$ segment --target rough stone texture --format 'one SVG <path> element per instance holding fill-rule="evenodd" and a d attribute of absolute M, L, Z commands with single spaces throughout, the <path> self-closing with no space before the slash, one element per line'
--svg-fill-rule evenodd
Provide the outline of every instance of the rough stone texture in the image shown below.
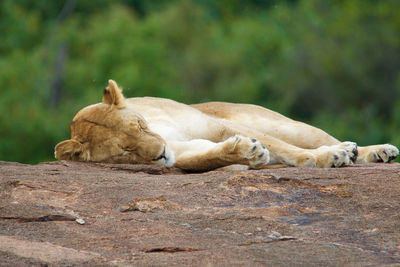
<path fill-rule="evenodd" d="M 167 169 L 155 166 L 78 163 L 62 161 L 33 165 L 5 162 L 0 162 L 0 266 L 34 265 L 147 266 L 295 266 L 375 266 L 380 265 L 397 266 L 400 262 L 400 164 L 373 164 L 335 169 L 301 168 L 287 168 L 244 171 L 215 171 L 198 174 L 187 174 L 175 169 Z"/>

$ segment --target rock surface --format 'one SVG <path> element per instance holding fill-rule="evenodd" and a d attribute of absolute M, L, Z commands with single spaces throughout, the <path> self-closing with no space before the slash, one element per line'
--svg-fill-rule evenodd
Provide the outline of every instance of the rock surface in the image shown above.
<path fill-rule="evenodd" d="M 400 262 L 400 164 L 371 164 L 335 169 L 299 168 L 287 168 L 244 171 L 215 171 L 198 174 L 187 174 L 175 169 L 167 169 L 155 166 L 82 163 L 61 161 L 33 165 L 5 162 L 0 162 L 0 266 L 34 265 L 147 266 L 295 266 L 373 266 L 382 265 L 397 266 Z"/>

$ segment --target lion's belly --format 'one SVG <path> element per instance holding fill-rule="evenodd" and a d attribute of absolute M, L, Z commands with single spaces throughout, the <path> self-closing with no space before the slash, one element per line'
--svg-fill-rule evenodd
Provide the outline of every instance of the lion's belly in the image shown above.
<path fill-rule="evenodd" d="M 208 139 L 212 126 L 210 125 L 210 121 L 206 120 L 197 114 L 182 114 L 182 116 L 175 116 L 172 118 L 147 118 L 150 130 L 160 135 L 163 139 L 173 141 L 187 141 L 195 139 Z"/>

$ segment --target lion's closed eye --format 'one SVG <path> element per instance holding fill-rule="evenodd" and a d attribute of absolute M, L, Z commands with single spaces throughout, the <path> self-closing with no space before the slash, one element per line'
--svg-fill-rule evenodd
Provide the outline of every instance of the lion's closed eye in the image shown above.
<path fill-rule="evenodd" d="M 137 121 L 137 126 L 139 130 L 140 131 L 144 131 L 148 129 L 147 125 L 142 121 L 140 120 Z"/>

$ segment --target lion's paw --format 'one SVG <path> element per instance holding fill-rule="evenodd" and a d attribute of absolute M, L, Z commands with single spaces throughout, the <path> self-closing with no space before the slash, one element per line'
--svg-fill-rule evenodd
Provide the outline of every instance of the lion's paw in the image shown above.
<path fill-rule="evenodd" d="M 315 150 L 317 157 L 317 166 L 320 167 L 324 168 L 335 167 L 342 167 L 347 165 L 352 164 L 352 162 L 351 158 L 353 153 L 350 153 L 339 145 L 335 146 L 323 146 Z M 349 148 L 351 147 L 350 145 Z"/>
<path fill-rule="evenodd" d="M 357 161 L 357 163 L 380 162 L 384 162 L 387 163 L 392 161 L 393 160 L 399 155 L 399 151 L 398 148 L 392 145 L 388 144 L 384 144 L 382 145 L 374 145 L 370 146 L 362 147 L 359 148 L 359 155 Z"/>
<path fill-rule="evenodd" d="M 358 155 L 358 147 L 356 143 L 354 142 L 347 141 L 331 147 L 334 147 L 345 150 L 348 155 L 350 159 L 351 163 L 355 163 L 357 159 Z"/>
<path fill-rule="evenodd" d="M 237 157 L 238 164 L 244 164 L 248 165 L 252 168 L 260 168 L 268 163 L 270 159 L 269 151 L 258 141 L 256 139 L 245 137 L 240 135 L 236 135 L 229 138 L 226 142 L 226 144 L 231 145 L 231 150 L 229 154 L 238 156 Z"/>

